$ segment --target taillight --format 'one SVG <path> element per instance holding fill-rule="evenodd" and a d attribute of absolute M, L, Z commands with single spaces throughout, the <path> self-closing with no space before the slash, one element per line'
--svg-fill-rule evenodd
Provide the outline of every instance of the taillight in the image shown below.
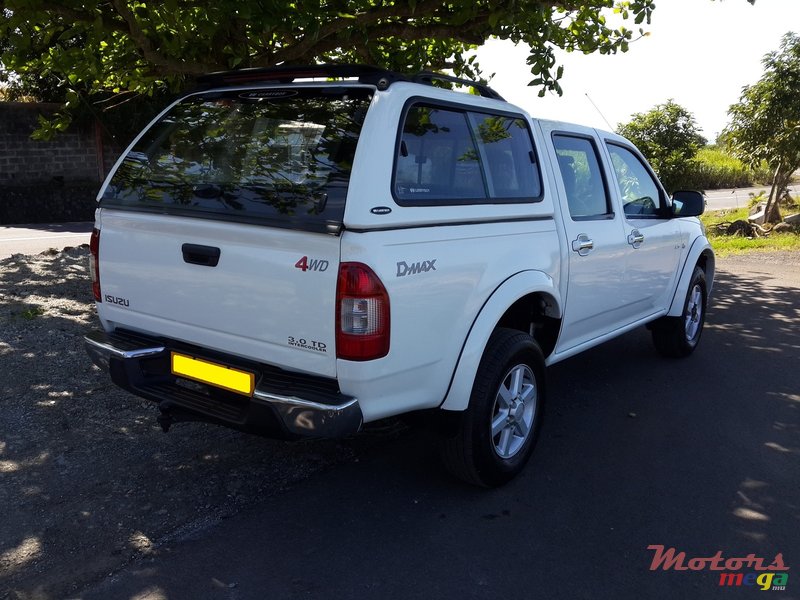
<path fill-rule="evenodd" d="M 336 343 L 337 358 L 356 361 L 365 361 L 380 358 L 388 354 L 390 343 L 390 317 L 389 296 L 384 286 L 378 277 L 367 265 L 352 262 L 340 264 L 337 284 Z"/>
<path fill-rule="evenodd" d="M 93 294 L 95 301 L 100 302 L 102 301 L 101 294 L 99 272 L 99 244 L 100 230 L 95 227 L 92 231 L 90 241 L 90 270 Z"/>

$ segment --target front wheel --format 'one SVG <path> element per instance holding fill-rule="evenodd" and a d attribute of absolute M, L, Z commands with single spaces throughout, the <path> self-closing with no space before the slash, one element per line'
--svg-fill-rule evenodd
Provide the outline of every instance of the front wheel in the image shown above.
<path fill-rule="evenodd" d="M 652 328 L 653 341 L 658 352 L 667 357 L 685 357 L 691 354 L 698 345 L 704 325 L 707 302 L 707 289 L 705 273 L 698 265 L 694 270 L 685 301 L 682 315 L 678 317 L 663 317 L 653 323 Z"/>
<path fill-rule="evenodd" d="M 445 465 L 453 475 L 470 483 L 487 487 L 499 486 L 509 481 L 522 470 L 530 457 L 537 439 L 542 416 L 545 395 L 543 355 L 535 340 L 528 334 L 515 330 L 499 328 L 491 336 L 478 369 L 468 408 L 463 414 L 455 435 L 442 439 L 442 454 Z"/>

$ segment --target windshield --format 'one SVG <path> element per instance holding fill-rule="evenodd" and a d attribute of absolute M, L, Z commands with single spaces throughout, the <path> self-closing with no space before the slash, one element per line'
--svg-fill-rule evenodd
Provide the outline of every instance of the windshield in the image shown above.
<path fill-rule="evenodd" d="M 145 133 L 125 157 L 101 199 L 101 206 L 172 213 L 181 215 L 275 224 L 279 226 L 325 230 L 330 224 L 341 224 L 347 188 L 358 136 L 371 98 L 370 89 L 334 88 L 249 90 L 192 96 L 179 103 Z"/>

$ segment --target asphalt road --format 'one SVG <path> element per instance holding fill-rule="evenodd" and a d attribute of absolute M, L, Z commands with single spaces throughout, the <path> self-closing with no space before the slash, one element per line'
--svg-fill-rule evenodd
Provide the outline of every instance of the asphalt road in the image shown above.
<path fill-rule="evenodd" d="M 500 490 L 478 490 L 448 478 L 425 434 L 412 431 L 377 448 L 370 458 L 336 467 L 223 522 L 156 549 L 154 553 L 79 595 L 83 599 L 358 599 L 405 600 L 413 598 L 673 599 L 760 598 L 758 586 L 720 587 L 718 571 L 650 569 L 655 544 L 687 553 L 686 557 L 763 558 L 768 565 L 780 554 L 790 573 L 786 591 L 768 591 L 767 598 L 800 598 L 800 379 L 797 360 L 800 353 L 800 258 L 794 253 L 775 258 L 765 255 L 723 260 L 700 349 L 688 360 L 664 360 L 656 355 L 644 328 L 550 368 L 548 412 L 536 453 L 524 474 Z"/>
<path fill-rule="evenodd" d="M 82 244 L 88 244 L 91 231 L 93 226 L 93 222 L 74 222 L 72 223 L 50 224 L 35 224 L 0 226 L 0 259 L 9 257 L 14 254 L 37 254 L 51 248 L 62 249 L 67 246 L 78 246 Z"/>
<path fill-rule="evenodd" d="M 751 194 L 756 195 L 762 192 L 769 194 L 770 188 L 769 186 L 734 189 L 712 190 L 705 191 L 707 210 L 717 210 L 746 207 L 751 199 Z M 789 192 L 793 197 L 797 197 L 800 192 L 800 185 L 796 184 L 789 186 Z"/>

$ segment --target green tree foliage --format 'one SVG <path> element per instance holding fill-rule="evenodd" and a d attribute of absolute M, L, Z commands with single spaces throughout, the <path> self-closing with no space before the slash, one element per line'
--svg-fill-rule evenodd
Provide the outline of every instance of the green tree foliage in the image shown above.
<path fill-rule="evenodd" d="M 657 105 L 646 113 L 635 113 L 629 122 L 618 126 L 617 132 L 634 143 L 647 158 L 668 191 L 673 191 L 681 186 L 681 180 L 690 162 L 707 141 L 701 136 L 693 115 L 686 109 L 670 99 L 666 103 Z"/>
<path fill-rule="evenodd" d="M 769 53 L 763 58 L 764 73 L 758 82 L 743 89 L 739 102 L 730 107 L 729 114 L 731 120 L 724 137 L 733 152 L 744 161 L 754 166 L 765 160 L 773 172 L 772 186 L 768 201 L 766 213 L 768 222 L 777 222 L 781 220 L 778 202 L 796 170 L 800 168 L 800 36 L 789 31 L 782 39 L 780 50 Z"/>
<path fill-rule="evenodd" d="M 596 0 L 579 3 L 565 0 L 327 0 L 315 3 L 304 0 L 218 0 L 210 3 L 191 0 L 0 0 L 0 64 L 19 75 L 28 93 L 67 102 L 67 111 L 73 113 L 89 99 L 92 103 L 113 97 L 107 107 L 134 95 L 151 95 L 181 91 L 198 74 L 218 70 L 338 61 L 374 64 L 403 72 L 415 72 L 422 69 L 450 69 L 460 76 L 479 77 L 479 68 L 467 52 L 492 37 L 526 43 L 532 48 L 528 61 L 533 78 L 530 85 L 559 92 L 562 67 L 556 64 L 555 49 L 606 54 L 627 50 L 630 42 L 642 34 L 623 25 L 631 22 L 637 26 L 650 22 L 655 0 Z M 60 84 L 51 90 L 53 79 Z"/>

